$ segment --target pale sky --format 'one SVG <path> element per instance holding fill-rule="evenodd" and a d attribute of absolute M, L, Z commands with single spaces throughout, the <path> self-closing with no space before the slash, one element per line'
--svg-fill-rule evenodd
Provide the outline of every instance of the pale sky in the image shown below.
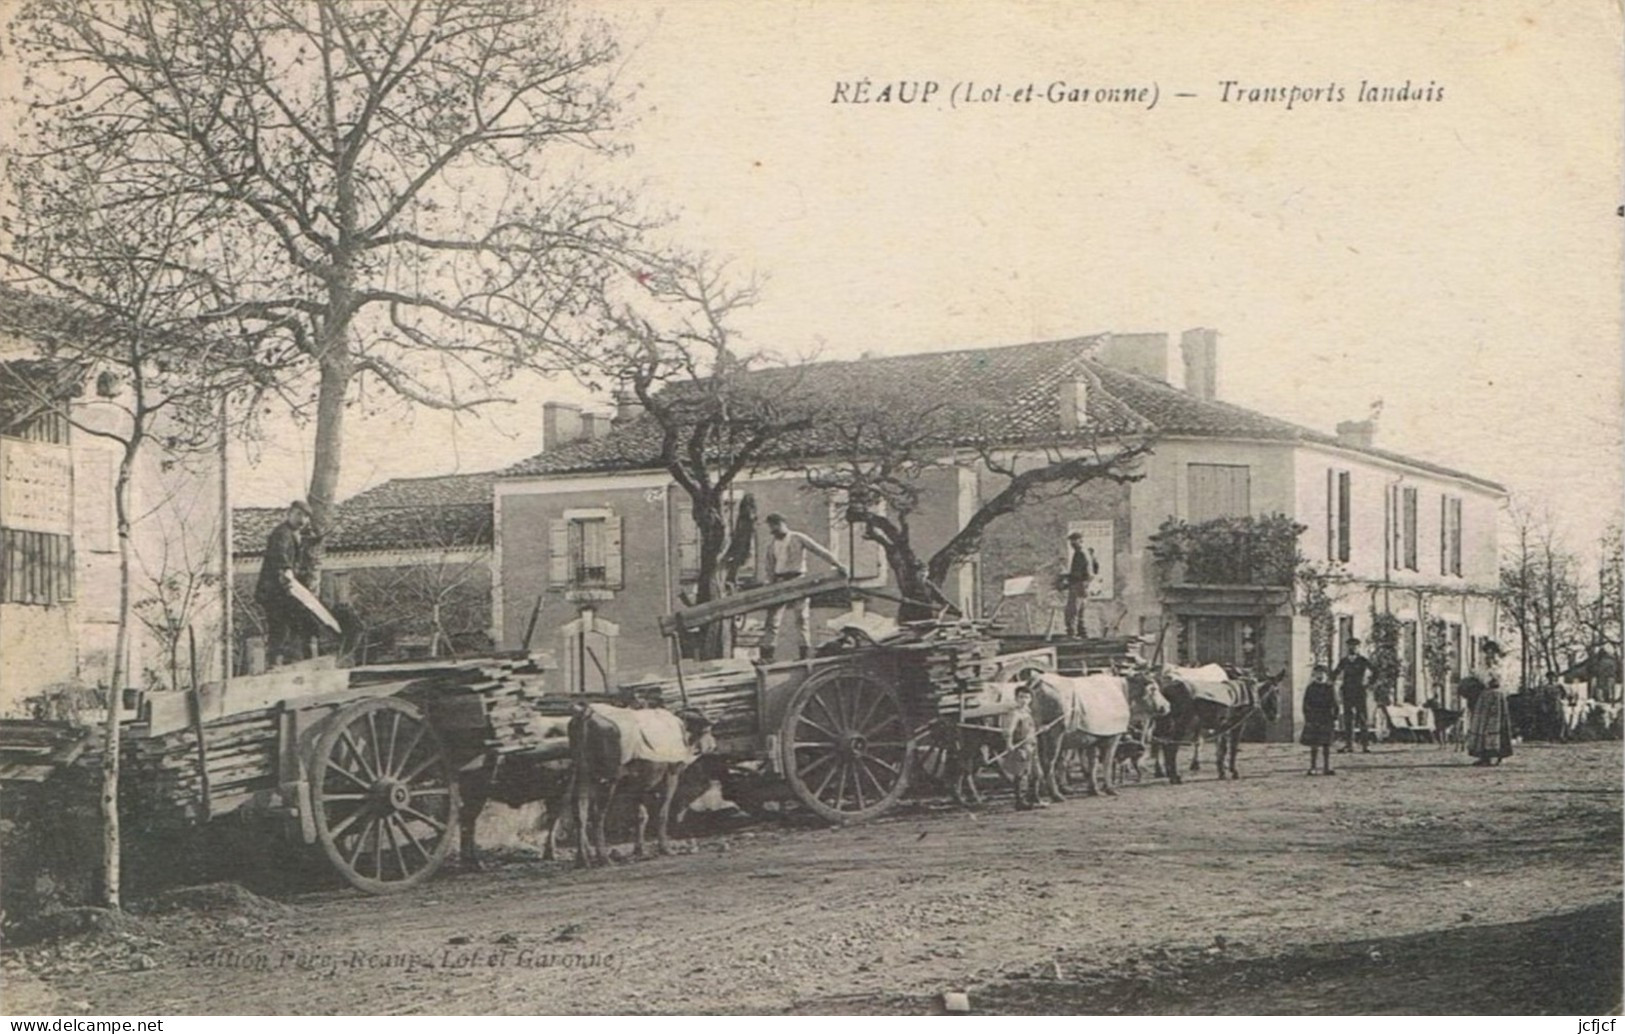
<path fill-rule="evenodd" d="M 1378 444 L 1484 475 L 1549 505 L 1575 545 L 1587 545 L 1620 507 L 1621 491 L 1621 31 L 1619 5 L 1604 0 L 1456 5 L 1381 3 L 878 3 L 613 0 L 602 5 L 629 43 L 625 81 L 640 84 L 633 155 L 617 174 L 643 183 L 650 204 L 680 212 L 682 238 L 768 276 L 766 297 L 743 324 L 753 345 L 832 358 L 1002 344 L 1103 332 L 1218 328 L 1221 398 L 1326 430 L 1384 400 Z M 543 399 L 580 397 L 578 388 L 514 384 L 523 403 L 455 427 L 442 413 L 353 419 L 345 460 L 343 495 L 392 477 L 495 468 L 537 452 Z M 280 504 L 304 489 L 311 433 L 306 428 L 237 479 L 239 504 Z M 869 77 L 875 83 L 933 80 L 941 86 L 932 105 L 832 104 L 837 82 Z M 1042 94 L 1053 84 L 1157 88 L 1157 106 L 1048 103 Z M 1251 86 L 1342 87 L 1342 103 L 1224 103 L 1222 82 Z M 1436 103 L 1360 103 L 1360 84 L 1404 85 L 1443 90 Z M 953 108 L 942 99 L 960 82 L 1002 86 L 1001 102 Z M 1031 83 L 1036 99 L 1017 104 L 1008 95 Z"/>

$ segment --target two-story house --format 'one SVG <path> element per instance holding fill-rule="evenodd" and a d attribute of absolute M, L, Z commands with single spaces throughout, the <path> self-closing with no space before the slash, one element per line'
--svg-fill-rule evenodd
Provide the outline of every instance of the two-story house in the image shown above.
<path fill-rule="evenodd" d="M 1142 633 L 1161 642 L 1164 658 L 1184 663 L 1218 661 L 1289 672 L 1294 697 L 1271 736 L 1291 737 L 1317 641 L 1324 659 L 1335 661 L 1349 637 L 1369 639 L 1375 613 L 1399 620 L 1400 698 L 1421 700 L 1432 693 L 1422 646 L 1432 631 L 1456 673 L 1475 664 L 1477 644 L 1496 633 L 1496 516 L 1505 491 L 1493 481 L 1377 448 L 1369 425 L 1346 424 L 1334 435 L 1219 401 L 1217 334 L 1207 329 L 1182 334 L 1109 334 L 1055 342 L 813 365 L 802 378 L 804 384 L 894 381 L 908 391 L 958 393 L 995 401 L 995 425 L 1006 428 L 1013 451 L 1065 447 L 1092 424 L 1154 434 L 1156 445 L 1137 483 L 1094 482 L 1064 499 L 1031 506 L 992 525 L 978 556 L 956 569 L 945 588 L 971 614 L 990 612 L 1008 578 L 1038 574 L 1039 591 L 1064 559 L 1068 532 L 1083 531 L 1103 563 L 1087 622 L 1092 634 Z M 679 603 L 695 573 L 693 528 L 684 493 L 657 467 L 648 418 L 629 410 L 608 433 L 559 442 L 499 475 L 494 485 L 495 573 L 493 620 L 501 646 L 515 647 L 525 635 L 579 664 L 572 681 L 591 687 L 662 668 L 670 658 L 655 622 Z M 1306 613 L 1291 575 L 1275 584 L 1205 584 L 1153 557 L 1152 538 L 1172 520 L 1193 524 L 1274 514 L 1307 527 L 1296 542 L 1301 558 L 1326 573 L 1321 610 Z M 862 581 L 881 586 L 888 576 L 877 549 L 845 525 L 839 501 L 809 490 L 802 474 L 759 468 L 735 486 L 754 497 L 759 514 L 782 511 L 794 526 L 827 542 Z M 944 543 L 1000 485 L 1000 477 L 977 462 L 925 473 L 912 533 L 926 553 Z"/>

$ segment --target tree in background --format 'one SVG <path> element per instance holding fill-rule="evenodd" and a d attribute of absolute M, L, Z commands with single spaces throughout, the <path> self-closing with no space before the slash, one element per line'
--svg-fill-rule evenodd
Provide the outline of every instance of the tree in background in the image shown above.
<path fill-rule="evenodd" d="M 1144 477 L 1139 462 L 1152 451 L 1153 439 L 1145 434 L 1116 436 L 1084 430 L 1062 445 L 1039 442 L 1012 448 L 992 426 L 998 407 L 1007 402 L 955 397 L 945 401 L 939 393 L 876 388 L 864 379 L 860 365 L 819 371 L 835 383 L 820 383 L 819 392 L 827 401 L 819 416 L 819 433 L 801 462 L 809 487 L 845 496 L 848 521 L 881 546 L 906 602 L 898 616 L 904 621 L 928 617 L 933 609 L 954 605 L 941 590 L 951 572 L 978 552 L 990 526 L 1022 508 L 1073 495 L 1097 480 L 1128 484 Z M 1000 480 L 1000 488 L 985 498 L 949 539 L 926 559 L 914 541 L 911 520 L 922 508 L 921 483 L 928 473 L 966 467 L 977 467 Z"/>
<path fill-rule="evenodd" d="M 635 245 L 641 225 L 627 196 L 592 186 L 584 159 L 615 153 L 617 45 L 604 24 L 577 16 L 563 0 L 266 0 L 230 4 L 191 0 L 25 0 L 12 22 L 14 51 L 30 69 L 25 169 L 43 191 L 60 190 L 87 170 L 105 209 L 160 207 L 177 212 L 189 232 L 139 257 L 207 287 L 195 297 L 169 298 L 165 326 L 195 330 L 221 325 L 243 335 L 295 414 L 315 417 L 315 444 L 309 494 L 318 535 L 328 526 L 339 480 L 346 409 L 373 386 L 386 398 L 439 408 L 464 408 L 492 400 L 496 384 L 520 368 L 553 371 L 569 368 L 581 339 L 581 315 L 597 281 Z M 73 209 L 22 207 L 14 230 L 37 242 L 78 218 Z"/>
<path fill-rule="evenodd" d="M 737 537 L 729 522 L 729 499 L 739 478 L 785 450 L 813 426 L 816 411 L 800 365 L 788 365 L 767 352 L 745 348 L 734 325 L 735 316 L 758 301 L 762 284 L 755 278 L 734 279 L 725 265 L 705 256 L 677 256 L 662 264 L 605 284 L 595 307 L 600 322 L 595 346 L 583 352 L 576 374 L 594 389 L 616 388 L 639 405 L 656 460 L 688 497 L 698 532 L 698 575 L 693 603 L 717 600 L 725 593 L 726 562 Z M 723 628 L 713 623 L 697 639 L 702 659 L 724 655 Z"/>

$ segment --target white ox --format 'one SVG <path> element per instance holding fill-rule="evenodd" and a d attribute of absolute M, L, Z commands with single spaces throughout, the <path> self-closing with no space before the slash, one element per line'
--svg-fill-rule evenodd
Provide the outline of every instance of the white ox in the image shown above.
<path fill-rule="evenodd" d="M 1040 762 L 1049 797 L 1058 801 L 1064 799 L 1059 783 L 1059 772 L 1066 750 L 1076 749 L 1082 761 L 1089 793 L 1114 795 L 1113 774 L 1117 745 L 1135 719 L 1150 720 L 1167 714 L 1170 708 L 1155 681 L 1140 672 L 1124 676 L 1100 674 L 1071 678 L 1028 668 L 1023 677 L 1033 693 L 1033 713 L 1039 730 Z"/>

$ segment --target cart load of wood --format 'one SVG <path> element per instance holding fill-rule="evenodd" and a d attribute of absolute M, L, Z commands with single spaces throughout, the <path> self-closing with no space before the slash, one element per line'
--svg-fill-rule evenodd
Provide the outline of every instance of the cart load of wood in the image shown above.
<path fill-rule="evenodd" d="M 1141 644 L 1137 637 L 1090 638 L 1086 639 L 1068 636 L 1012 635 L 1000 634 L 1000 651 L 1007 654 L 1042 647 L 1052 647 L 1056 654 L 1056 670 L 1063 675 L 1076 676 L 1107 671 L 1129 664 L 1138 658 Z"/>
<path fill-rule="evenodd" d="M 444 662 L 415 666 L 389 665 L 352 669 L 350 686 L 360 688 L 375 685 L 422 706 L 448 750 L 459 756 L 543 751 L 552 748 L 556 723 L 542 720 L 546 673 L 531 657 L 515 658 L 483 658 L 462 662 Z"/>
<path fill-rule="evenodd" d="M 157 818 L 197 819 L 232 811 L 261 792 L 276 789 L 278 777 L 279 708 L 262 708 L 209 721 L 202 725 L 203 749 L 199 750 L 197 732 L 186 728 L 151 737 L 143 724 L 126 725 L 122 738 L 121 794 L 126 805 Z"/>
<path fill-rule="evenodd" d="M 759 735 L 758 679 L 755 668 L 745 661 L 686 673 L 681 686 L 676 678 L 649 679 L 624 685 L 623 690 L 641 698 L 651 705 L 674 710 L 682 707 L 686 690 L 687 706 L 697 709 L 713 723 L 712 733 L 719 741 Z"/>

